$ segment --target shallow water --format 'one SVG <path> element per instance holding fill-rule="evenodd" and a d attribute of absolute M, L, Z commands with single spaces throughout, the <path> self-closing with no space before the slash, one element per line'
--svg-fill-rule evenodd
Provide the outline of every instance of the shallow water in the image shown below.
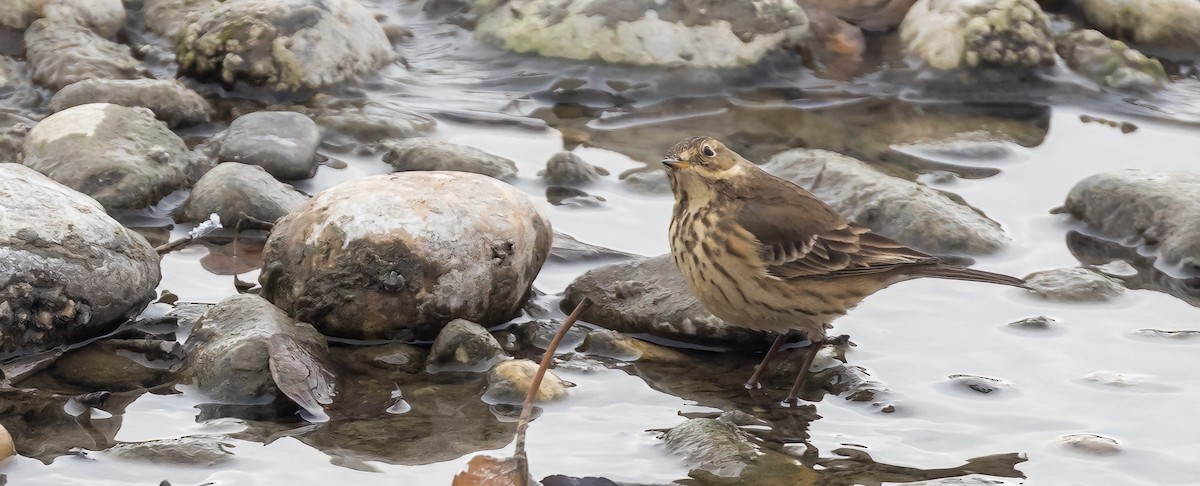
<path fill-rule="evenodd" d="M 409 68 L 397 66 L 362 84 L 366 97 L 400 109 L 431 113 L 440 119 L 434 137 L 483 149 L 517 161 L 521 175 L 512 183 L 530 194 L 548 214 L 556 230 L 592 244 L 646 256 L 665 253 L 671 194 L 643 191 L 618 180 L 617 174 L 643 167 L 685 133 L 713 133 L 767 154 L 797 139 L 871 159 L 904 175 L 944 169 L 961 175 L 943 183 L 924 175 L 921 180 L 956 194 L 1004 225 L 1014 242 L 999 254 L 979 258 L 978 268 L 1017 275 L 1079 263 L 1067 245 L 1068 232 L 1086 230 L 1064 216 L 1050 214 L 1074 183 L 1092 173 L 1130 167 L 1157 170 L 1192 169 L 1200 146 L 1198 83 L 1185 79 L 1154 100 L 1129 104 L 1114 96 L 1052 87 L 985 94 L 987 101 L 1012 101 L 1010 105 L 966 103 L 968 94 L 931 94 L 871 73 L 850 82 L 834 82 L 777 69 L 759 79 L 745 73 L 690 80 L 676 90 L 673 81 L 687 76 L 524 58 L 480 46 L 461 30 L 419 17 L 407 22 L 416 35 L 401 46 Z M 1106 304 L 1056 304 L 1013 289 L 947 281 L 913 281 L 879 292 L 836 323 L 835 333 L 853 336 L 847 359 L 886 385 L 894 413 L 881 413 L 880 407 L 827 394 L 814 404 L 821 419 L 800 424 L 821 459 L 844 447 L 865 451 L 877 463 L 915 469 L 956 468 L 972 458 L 1015 452 L 1028 458 L 1015 467 L 1025 478 L 978 475 L 981 484 L 1200 484 L 1200 421 L 1192 420 L 1200 394 L 1200 339 L 1166 338 L 1139 330 L 1200 330 L 1200 311 L 1178 298 L 1151 290 L 1132 290 Z M 779 425 L 792 411 L 778 409 L 789 377 L 769 381 L 765 394 L 705 384 L 705 377 L 670 378 L 683 371 L 644 365 L 609 368 L 563 365 L 558 374 L 578 385 L 564 402 L 548 404 L 530 429 L 528 448 L 533 475 L 603 476 L 621 482 L 666 483 L 687 477 L 688 465 L 668 452 L 652 430 L 671 428 L 690 415 L 735 408 L 768 415 Z M 224 438 L 234 459 L 211 469 L 132 462 L 98 451 L 60 457 L 48 464 L 19 456 L 0 465 L 0 477 L 15 485 L 204 484 L 446 484 L 475 454 L 508 455 L 511 441 L 431 463 L 380 459 L 388 450 L 403 451 L 410 443 L 388 437 L 352 437 L 378 443 L 370 452 L 309 445 L 304 423 L 284 425 L 273 441 Z M 256 426 L 234 418 L 197 422 L 198 395 L 186 390 L 176 395 L 142 394 L 118 416 L 90 420 L 120 427 L 113 440 L 127 442 L 200 435 L 234 437 Z M 544 183 L 535 174 L 563 144 L 563 130 L 587 132 L 592 143 L 574 152 L 614 174 L 585 189 L 605 201 L 597 207 L 553 206 L 546 201 Z M 170 290 L 186 302 L 214 302 L 236 293 L 231 276 L 208 273 L 199 263 L 208 250 L 197 245 L 164 257 L 162 290 Z M 378 157 L 327 150 L 325 154 L 347 162 L 346 168 L 321 167 L 316 178 L 295 185 L 310 195 L 341 182 L 391 171 Z M 971 158 L 898 145 L 982 130 L 995 140 L 991 157 Z M 553 315 L 560 316 L 556 295 L 593 263 L 549 263 L 535 281 Z M 1121 452 L 1109 455 L 1080 452 L 1062 444 L 1062 436 L 1094 433 L 1117 440 Z M 1001 380 L 998 390 L 982 395 L 952 381 L 959 373 Z M 647 86 L 618 94 L 600 87 L 606 79 L 649 80 Z M 1007 324 L 1036 315 L 1055 319 L 1049 330 L 1017 329 Z M 1084 113 L 1137 124 L 1133 133 L 1079 119 Z M 743 365 L 709 381 L 739 383 L 749 372 L 755 357 L 745 357 Z M 439 440 L 468 442 L 458 429 Z M 395 15 L 395 6 L 379 1 L 375 8 Z M 583 89 L 560 90 L 567 78 Z M 171 234 L 180 237 L 190 228 L 180 225 Z M 416 15 L 408 5 L 399 17 Z M 256 271 L 239 277 L 254 282 Z M 703 353 L 699 359 L 727 359 Z"/>

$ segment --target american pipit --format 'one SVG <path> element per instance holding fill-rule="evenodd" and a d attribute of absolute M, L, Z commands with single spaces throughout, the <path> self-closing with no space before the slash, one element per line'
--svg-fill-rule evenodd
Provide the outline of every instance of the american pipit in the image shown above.
<path fill-rule="evenodd" d="M 850 222 L 805 189 L 767 173 L 711 137 L 697 137 L 681 141 L 668 151 L 663 160 L 676 200 L 669 232 L 672 256 L 692 291 L 709 311 L 732 325 L 781 333 L 746 385 L 757 388 L 759 377 L 792 328 L 804 332 L 811 343 L 804 356 L 803 365 L 787 400 L 794 405 L 819 346 L 827 343 L 826 330 L 832 320 L 846 313 L 865 297 L 895 283 L 921 277 L 929 277 L 1022 286 L 1022 279 L 962 267 L 944 258 L 924 254 Z"/>

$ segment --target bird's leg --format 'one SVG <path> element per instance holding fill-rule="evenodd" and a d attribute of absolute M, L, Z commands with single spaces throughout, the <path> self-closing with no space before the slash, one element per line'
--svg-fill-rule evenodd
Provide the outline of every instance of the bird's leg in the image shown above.
<path fill-rule="evenodd" d="M 809 370 L 812 365 L 819 350 L 825 343 L 824 339 L 821 341 L 811 341 L 811 344 L 805 349 L 801 367 L 800 368 L 797 377 L 785 402 L 790 406 L 796 406 L 799 400 L 798 396 L 802 388 Z"/>
<path fill-rule="evenodd" d="M 751 390 L 760 389 L 762 386 L 759 380 L 770 362 L 779 351 L 782 346 L 787 340 L 788 334 L 785 332 L 779 335 L 768 349 L 759 365 L 755 369 L 749 380 L 743 385 L 746 389 Z"/>

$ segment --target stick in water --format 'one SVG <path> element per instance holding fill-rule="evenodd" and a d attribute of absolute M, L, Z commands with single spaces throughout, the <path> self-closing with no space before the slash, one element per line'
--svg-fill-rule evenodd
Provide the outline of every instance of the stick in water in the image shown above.
<path fill-rule="evenodd" d="M 529 477 L 528 461 L 525 449 L 526 433 L 529 424 L 532 411 L 533 402 L 537 394 L 544 376 L 549 368 L 557 347 L 565 337 L 568 331 L 581 315 L 592 303 L 590 299 L 586 297 L 581 300 L 573 311 L 564 321 L 545 351 L 538 369 L 532 380 L 531 386 L 524 400 L 516 432 L 516 442 L 514 456 L 518 463 L 518 471 L 523 486 L 527 485 Z"/>

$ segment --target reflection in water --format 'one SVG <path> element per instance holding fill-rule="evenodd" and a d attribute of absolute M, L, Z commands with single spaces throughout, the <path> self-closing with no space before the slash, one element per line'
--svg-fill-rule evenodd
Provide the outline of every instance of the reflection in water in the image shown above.
<path fill-rule="evenodd" d="M 1119 280 L 1128 288 L 1152 290 L 1172 295 L 1194 306 L 1200 307 L 1200 278 L 1174 278 L 1155 266 L 1156 257 L 1139 254 L 1136 248 L 1127 247 L 1118 243 L 1087 235 L 1077 231 L 1070 231 L 1066 237 L 1066 243 L 1072 254 L 1084 265 L 1103 265 L 1115 261 L 1125 261 L 1136 271 L 1132 274 L 1110 273 L 1110 276 Z"/>

